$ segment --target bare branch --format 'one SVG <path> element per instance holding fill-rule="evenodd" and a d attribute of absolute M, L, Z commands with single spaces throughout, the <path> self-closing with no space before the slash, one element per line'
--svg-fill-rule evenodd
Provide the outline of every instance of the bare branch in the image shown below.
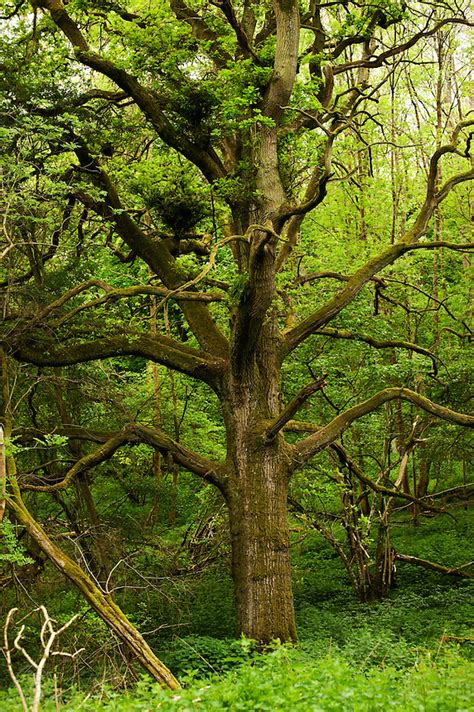
<path fill-rule="evenodd" d="M 413 556 L 397 553 L 395 553 L 395 559 L 402 562 L 407 563 L 448 575 L 463 577 L 474 578 L 474 573 L 468 573 L 463 571 L 462 569 L 474 565 L 474 561 L 455 567 L 449 567 Z"/>
<path fill-rule="evenodd" d="M 383 52 L 373 59 L 361 60 L 356 60 L 334 67 L 334 74 L 345 72 L 351 69 L 360 67 L 373 68 L 382 66 L 388 59 L 404 52 L 412 47 L 422 39 L 427 38 L 437 33 L 443 27 L 448 24 L 458 24 L 473 27 L 472 23 L 461 17 L 446 18 L 437 23 L 429 30 L 425 28 L 414 35 L 406 42 Z"/>
<path fill-rule="evenodd" d="M 29 708 L 22 688 L 14 672 L 12 663 L 11 652 L 8 634 L 11 623 L 15 614 L 18 610 L 17 608 L 13 608 L 8 612 L 4 627 L 4 645 L 3 652 L 5 656 L 7 665 L 7 669 L 20 698 L 24 712 L 29 712 Z"/>
<path fill-rule="evenodd" d="M 341 339 L 361 341 L 377 349 L 393 348 L 399 348 L 411 351 L 425 356 L 431 359 L 433 367 L 433 374 L 437 375 L 437 357 L 427 349 L 420 346 L 414 343 L 401 340 L 378 340 L 370 336 L 366 336 L 357 334 L 345 329 L 338 329 L 327 327 L 315 331 L 316 335 L 328 336 L 332 338 Z"/>

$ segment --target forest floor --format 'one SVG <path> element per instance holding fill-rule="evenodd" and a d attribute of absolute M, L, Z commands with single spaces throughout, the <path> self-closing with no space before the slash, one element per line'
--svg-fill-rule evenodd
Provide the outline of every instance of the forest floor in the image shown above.
<path fill-rule="evenodd" d="M 474 579 L 451 577 L 401 564 L 397 573 L 397 586 L 386 601 L 368 604 L 357 603 L 339 560 L 316 534 L 295 551 L 295 595 L 300 643 L 295 646 L 274 645 L 264 654 L 256 652 L 251 641 L 231 639 L 231 590 L 228 580 L 218 570 L 203 575 L 193 594 L 190 634 L 156 638 L 152 648 L 180 679 L 184 689 L 174 693 L 161 690 L 144 676 L 126 690 L 103 680 L 89 687 L 83 682 L 55 692 L 52 675 L 46 676 L 42 711 L 49 712 L 64 709 L 72 712 L 97 710 L 123 712 L 135 710 L 278 710 L 370 712 L 376 710 L 460 712 L 474 709 Z M 393 542 L 399 551 L 455 565 L 472 559 L 473 512 L 460 511 L 456 516 L 424 520 L 416 530 L 407 520 L 394 529 Z M 0 712 L 15 712 L 22 709 L 14 689 L 9 687 L 0 692 Z M 23 677 L 27 695 L 31 677 Z"/>

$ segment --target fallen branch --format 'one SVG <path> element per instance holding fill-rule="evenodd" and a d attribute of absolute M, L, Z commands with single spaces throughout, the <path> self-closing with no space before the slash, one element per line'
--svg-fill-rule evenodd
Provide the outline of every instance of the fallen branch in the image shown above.
<path fill-rule="evenodd" d="M 447 567 L 440 564 L 419 558 L 414 556 L 395 553 L 395 559 L 407 563 L 448 575 L 464 577 L 470 578 L 474 578 L 474 573 L 469 573 L 462 570 L 468 567 L 474 565 L 474 561 L 455 567 Z"/>

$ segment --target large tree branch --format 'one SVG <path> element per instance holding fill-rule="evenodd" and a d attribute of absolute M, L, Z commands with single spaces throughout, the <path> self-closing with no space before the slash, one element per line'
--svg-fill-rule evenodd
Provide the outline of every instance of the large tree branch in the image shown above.
<path fill-rule="evenodd" d="M 265 318 L 275 293 L 275 279 L 273 251 L 269 247 L 268 243 L 275 235 L 273 228 L 257 225 L 251 225 L 247 231 L 248 235 L 256 233 L 251 243 L 249 272 L 240 299 L 231 340 L 231 361 L 235 372 L 237 372 L 250 361 L 253 356 L 264 325 Z"/>
<path fill-rule="evenodd" d="M 136 222 L 123 207 L 117 191 L 109 176 L 90 154 L 86 146 L 78 137 L 74 137 L 77 145 L 75 150 L 82 168 L 97 186 L 106 191 L 106 199 L 100 202 L 84 200 L 86 205 L 115 224 L 118 233 L 133 252 L 141 257 L 168 288 L 172 290 L 179 290 L 182 285 L 186 283 L 186 277 L 171 254 L 164 240 L 159 241 L 153 240 L 141 230 Z M 206 305 L 195 301 L 191 302 L 176 297 L 192 331 L 204 349 L 218 356 L 225 356 L 228 352 L 227 340 L 216 325 Z"/>
<path fill-rule="evenodd" d="M 36 5 L 49 11 L 53 20 L 73 46 L 76 58 L 83 64 L 107 77 L 131 97 L 150 121 L 163 141 L 177 150 L 201 170 L 208 180 L 212 181 L 225 176 L 225 170 L 219 157 L 211 147 L 206 150 L 190 141 L 182 132 L 178 132 L 175 127 L 162 112 L 160 101 L 135 78 L 126 71 L 101 55 L 90 50 L 87 41 L 77 25 L 68 14 L 61 0 L 37 0 Z"/>
<path fill-rule="evenodd" d="M 395 387 L 382 390 L 367 400 L 351 408 L 335 417 L 330 423 L 320 428 L 317 432 L 302 440 L 294 446 L 295 462 L 296 468 L 307 462 L 310 458 L 330 445 L 341 436 L 346 429 L 356 420 L 373 411 L 381 405 L 391 400 L 398 399 L 409 401 L 431 414 L 448 421 L 466 427 L 474 427 L 474 416 L 463 414 L 437 404 L 415 392 L 408 389 Z"/>
<path fill-rule="evenodd" d="M 455 251 L 469 253 L 474 251 L 474 243 L 453 243 L 445 241 L 435 241 L 431 242 L 422 242 L 411 245 L 406 248 L 405 252 L 421 249 L 433 250 L 443 248 Z M 349 282 L 353 275 L 339 273 L 334 271 L 318 271 L 299 275 L 295 281 L 296 285 L 303 285 L 315 280 L 324 279 L 332 279 L 343 282 Z M 379 277 L 373 277 L 372 281 L 383 283 L 385 278 Z"/>
<path fill-rule="evenodd" d="M 310 335 L 333 319 L 338 314 L 356 297 L 365 285 L 369 281 L 383 269 L 394 262 L 408 251 L 420 248 L 418 241 L 426 231 L 430 220 L 435 210 L 455 186 L 465 181 L 474 179 L 474 169 L 456 175 L 447 180 L 441 189 L 437 190 L 437 178 L 439 161 L 443 155 L 451 153 L 458 153 L 457 147 L 461 131 L 474 123 L 474 118 L 460 122 L 454 129 L 451 143 L 438 148 L 431 158 L 425 198 L 424 202 L 413 225 L 404 235 L 399 242 L 387 248 L 380 254 L 372 258 L 349 278 L 345 287 L 338 292 L 324 305 L 315 311 L 295 327 L 287 332 L 283 348 L 284 354 L 290 352 Z"/>
<path fill-rule="evenodd" d="M 392 263 L 407 251 L 407 245 L 398 243 L 387 248 L 380 254 L 372 258 L 349 278 L 346 286 L 335 294 L 331 299 L 301 322 L 295 327 L 286 332 L 283 348 L 285 354 L 290 352 L 309 336 L 332 320 L 336 316 L 354 299 L 368 282 L 381 270 Z"/>
<path fill-rule="evenodd" d="M 131 431 L 139 437 L 141 441 L 150 445 L 164 454 L 169 454 L 175 462 L 201 478 L 219 488 L 225 497 L 227 479 L 224 464 L 211 460 L 200 455 L 172 439 L 161 430 L 140 425 L 135 424 L 131 426 Z"/>
<path fill-rule="evenodd" d="M 117 335 L 91 341 L 62 346 L 38 339 L 34 342 L 32 338 L 26 343 L 20 343 L 12 346 L 12 354 L 18 360 L 41 366 L 63 366 L 120 356 L 134 355 L 143 357 L 207 383 L 216 389 L 219 374 L 224 364 L 218 359 L 213 359 L 206 353 L 183 345 L 167 337 L 159 335 L 148 335 L 137 332 Z"/>
<path fill-rule="evenodd" d="M 104 291 L 104 295 L 81 304 L 67 312 L 60 315 L 54 322 L 55 327 L 61 325 L 81 312 L 107 303 L 116 301 L 126 298 L 150 295 L 163 297 L 163 301 L 172 297 L 177 300 L 182 299 L 189 301 L 212 302 L 225 300 L 224 294 L 170 290 L 163 287 L 148 285 L 136 285 L 126 288 L 115 288 L 101 280 L 91 279 L 69 290 L 56 300 L 42 309 L 40 313 L 34 318 L 35 322 L 41 322 L 48 316 L 59 309 L 71 299 L 89 289 L 95 287 Z"/>
<path fill-rule="evenodd" d="M 284 107 L 287 103 L 292 92 L 297 70 L 300 27 L 300 20 L 298 3 L 294 0 L 273 0 L 273 7 L 276 23 L 276 45 L 273 72 L 266 91 L 262 105 L 262 110 L 265 115 L 277 121 L 281 115 Z"/>
<path fill-rule="evenodd" d="M 474 243 L 453 243 L 445 241 L 435 241 L 431 242 L 422 242 L 415 244 L 410 245 L 406 247 L 406 252 L 420 249 L 424 249 L 433 250 L 441 248 L 448 249 L 454 251 L 463 252 L 468 253 L 474 251 Z"/>
<path fill-rule="evenodd" d="M 416 44 L 421 40 L 429 37 L 435 34 L 443 27 L 448 24 L 458 24 L 472 27 L 472 23 L 461 17 L 450 17 L 442 20 L 437 23 L 428 31 L 426 27 L 413 35 L 410 39 L 403 43 L 381 53 L 372 59 L 364 59 L 351 61 L 334 67 L 334 75 L 356 68 L 374 68 L 382 66 L 389 59 L 405 52 Z"/>
<path fill-rule="evenodd" d="M 130 431 L 125 430 L 112 436 L 101 445 L 90 453 L 79 459 L 67 472 L 62 480 L 53 484 L 32 484 L 28 482 L 22 482 L 20 475 L 19 482 L 21 489 L 28 490 L 46 492 L 55 492 L 67 489 L 77 476 L 91 469 L 97 465 L 111 458 L 118 449 L 125 444 L 139 441 L 138 437 L 133 435 Z"/>
<path fill-rule="evenodd" d="M 54 117 L 70 111 L 75 108 L 84 107 L 88 102 L 99 99 L 102 99 L 110 104 L 118 106 L 123 106 L 122 102 L 127 101 L 127 105 L 132 102 L 127 92 L 119 91 L 113 91 L 97 89 L 92 89 L 81 94 L 48 107 L 36 106 L 28 106 L 28 109 L 34 114 L 38 114 L 42 116 Z"/>
<path fill-rule="evenodd" d="M 193 36 L 198 40 L 205 42 L 209 48 L 210 55 L 215 63 L 219 67 L 223 67 L 232 62 L 233 58 L 224 48 L 219 35 L 207 24 L 203 18 L 195 9 L 191 9 L 183 0 L 169 0 L 170 7 L 178 20 L 186 22 L 191 29 Z"/>
<path fill-rule="evenodd" d="M 110 458 L 119 447 L 128 444 L 146 443 L 162 453 L 171 457 L 174 462 L 201 478 L 217 487 L 225 494 L 226 480 L 225 464 L 206 458 L 176 441 L 159 429 L 133 423 L 128 425 L 121 431 L 117 433 L 92 430 L 81 426 L 69 425 L 63 425 L 55 429 L 54 434 L 63 435 L 72 440 L 80 440 L 102 444 L 98 448 L 75 463 L 59 483 L 39 485 L 21 481 L 21 489 L 51 492 L 66 489 L 79 474 Z M 37 430 L 26 430 L 21 432 L 21 438 L 23 442 L 33 437 L 37 439 L 44 437 L 44 433 Z"/>
<path fill-rule="evenodd" d="M 211 0 L 211 3 L 221 10 L 234 32 L 243 55 L 248 58 L 252 58 L 257 65 L 262 63 L 252 48 L 248 37 L 242 25 L 237 17 L 234 6 L 230 0 Z"/>

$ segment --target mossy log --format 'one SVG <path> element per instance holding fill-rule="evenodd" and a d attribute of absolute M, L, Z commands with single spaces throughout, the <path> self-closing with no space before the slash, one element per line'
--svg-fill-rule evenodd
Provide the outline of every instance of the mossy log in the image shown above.
<path fill-rule="evenodd" d="M 26 508 L 21 498 L 17 495 L 7 498 L 7 505 L 14 512 L 17 519 L 25 528 L 28 533 L 48 558 L 81 592 L 91 606 L 114 633 L 126 646 L 143 667 L 161 686 L 175 690 L 180 688 L 178 681 L 162 662 L 158 659 L 140 633 L 131 623 L 109 594 L 101 590 L 85 572 L 66 554 L 55 544 L 51 540 L 43 529 Z"/>

